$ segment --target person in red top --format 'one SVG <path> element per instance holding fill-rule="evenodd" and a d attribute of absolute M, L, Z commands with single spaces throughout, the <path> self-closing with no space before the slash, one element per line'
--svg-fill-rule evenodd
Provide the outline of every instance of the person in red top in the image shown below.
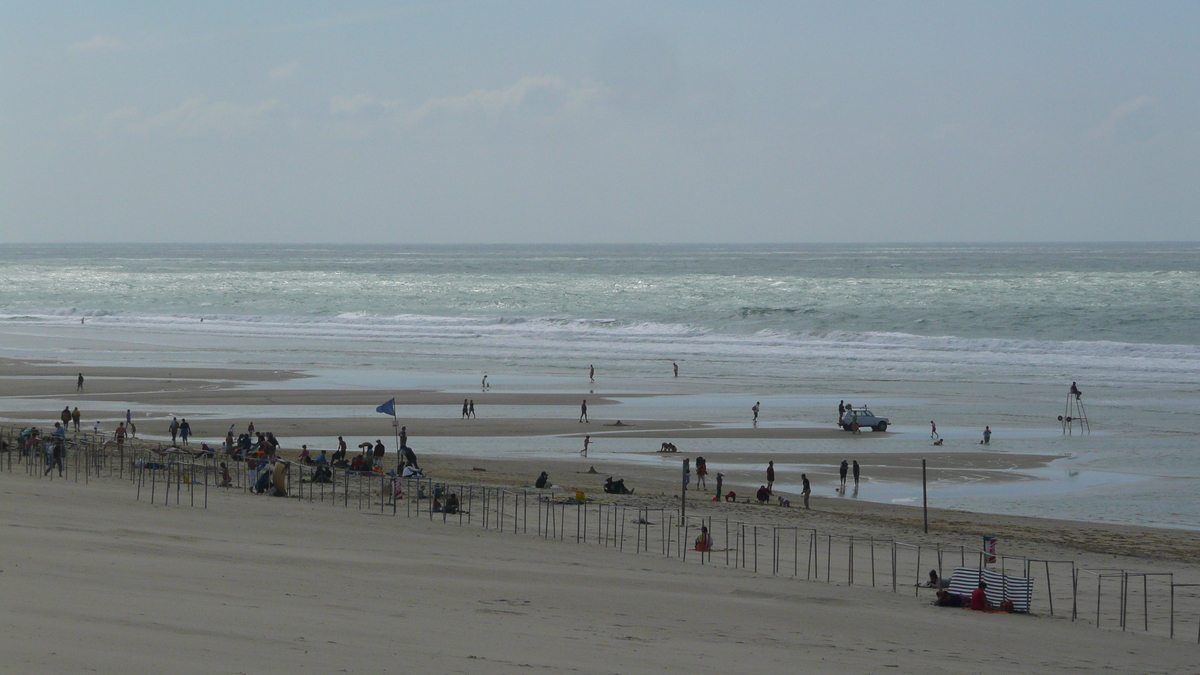
<path fill-rule="evenodd" d="M 775 471 L 773 465 L 773 461 L 769 461 L 768 466 L 766 471 L 767 477 L 767 487 L 768 492 L 772 491 L 773 487 L 773 483 L 775 478 Z"/>
<path fill-rule="evenodd" d="M 980 581 L 978 588 L 972 592 L 970 603 L 970 608 L 973 610 L 982 611 L 990 609 L 990 604 L 987 599 L 985 590 L 987 587 L 986 582 Z"/>

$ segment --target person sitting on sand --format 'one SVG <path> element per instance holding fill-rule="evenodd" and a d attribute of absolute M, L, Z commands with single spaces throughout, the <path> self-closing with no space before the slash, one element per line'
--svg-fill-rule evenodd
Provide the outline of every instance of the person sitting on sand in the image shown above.
<path fill-rule="evenodd" d="M 302 450 L 299 456 L 298 461 L 303 465 L 307 466 L 312 464 L 312 459 L 306 445 L 302 445 Z"/>
<path fill-rule="evenodd" d="M 543 470 L 535 482 L 535 487 L 538 489 L 546 489 L 548 482 L 548 473 Z"/>
<path fill-rule="evenodd" d="M 412 448 L 411 448 L 406 445 L 401 445 L 401 453 L 404 459 L 405 465 L 412 467 L 418 472 L 422 472 L 419 466 L 416 455 Z"/>
<path fill-rule="evenodd" d="M 972 593 L 970 601 L 970 609 L 978 611 L 984 611 L 992 609 L 992 605 L 988 600 L 986 594 L 987 583 L 980 581 L 978 586 Z"/>
<path fill-rule="evenodd" d="M 231 487 L 232 479 L 225 462 L 219 463 L 220 475 L 218 487 L 226 488 Z"/>
<path fill-rule="evenodd" d="M 933 604 L 940 607 L 958 607 L 960 608 L 964 606 L 963 599 L 961 595 L 940 589 L 936 593 L 936 599 Z"/>
<path fill-rule="evenodd" d="M 413 464 L 407 464 L 402 471 L 402 477 L 407 478 L 424 478 L 424 475 L 419 467 L 417 467 Z"/>
<path fill-rule="evenodd" d="M 326 455 L 326 451 L 322 450 L 317 458 L 311 461 L 313 465 L 328 465 L 328 460 Z"/>
<path fill-rule="evenodd" d="M 710 552 L 712 549 L 712 538 L 706 526 L 701 526 L 701 533 L 696 537 L 695 544 L 695 550 L 702 552 Z"/>
<path fill-rule="evenodd" d="M 318 465 L 313 474 L 312 482 L 317 483 L 332 483 L 332 471 L 328 466 Z"/>
<path fill-rule="evenodd" d="M 268 466 L 267 462 L 263 461 L 259 463 L 259 468 L 257 472 L 257 479 L 253 486 L 253 491 L 257 494 L 264 494 L 270 489 L 272 481 L 272 472 Z"/>
<path fill-rule="evenodd" d="M 360 453 L 353 458 L 350 464 L 350 471 L 361 471 L 364 461 L 364 456 Z"/>
<path fill-rule="evenodd" d="M 269 494 L 278 497 L 287 497 L 287 478 L 290 467 L 288 462 L 276 458 L 271 474 L 271 486 Z"/>
<path fill-rule="evenodd" d="M 756 497 L 757 501 L 761 504 L 765 504 L 769 500 L 771 496 L 771 492 L 766 485 L 761 485 L 757 492 Z"/>
<path fill-rule="evenodd" d="M 459 500 L 456 494 L 452 493 L 447 496 L 446 502 L 443 508 L 443 512 L 449 515 L 454 515 L 459 513 L 460 505 Z"/>

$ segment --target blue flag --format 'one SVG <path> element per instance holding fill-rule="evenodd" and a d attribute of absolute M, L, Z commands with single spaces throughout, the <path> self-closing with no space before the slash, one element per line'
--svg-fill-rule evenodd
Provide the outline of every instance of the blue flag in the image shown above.
<path fill-rule="evenodd" d="M 395 409 L 395 400 L 394 398 L 375 408 L 377 412 L 393 416 L 394 417 L 396 416 Z"/>

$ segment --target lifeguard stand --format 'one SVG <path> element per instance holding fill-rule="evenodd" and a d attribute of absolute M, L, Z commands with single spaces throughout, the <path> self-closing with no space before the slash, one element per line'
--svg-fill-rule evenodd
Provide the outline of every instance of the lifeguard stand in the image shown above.
<path fill-rule="evenodd" d="M 1085 407 L 1081 399 L 1081 395 L 1073 391 L 1068 391 L 1064 413 L 1059 419 L 1062 425 L 1062 434 L 1067 435 L 1072 435 L 1077 424 L 1081 435 L 1090 435 L 1090 428 Z"/>

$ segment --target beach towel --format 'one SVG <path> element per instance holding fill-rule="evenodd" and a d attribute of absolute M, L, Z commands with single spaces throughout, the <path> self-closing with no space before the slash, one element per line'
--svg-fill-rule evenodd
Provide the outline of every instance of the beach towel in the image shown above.
<path fill-rule="evenodd" d="M 982 572 L 982 580 L 987 584 L 986 595 L 990 603 L 995 607 L 999 607 L 1001 603 L 1006 600 L 1012 602 L 1016 612 L 1029 612 L 1033 590 L 1033 579 L 995 572 L 985 568 Z M 978 586 L 980 579 L 980 569 L 960 567 L 954 570 L 950 580 L 949 592 L 969 597 Z"/>

